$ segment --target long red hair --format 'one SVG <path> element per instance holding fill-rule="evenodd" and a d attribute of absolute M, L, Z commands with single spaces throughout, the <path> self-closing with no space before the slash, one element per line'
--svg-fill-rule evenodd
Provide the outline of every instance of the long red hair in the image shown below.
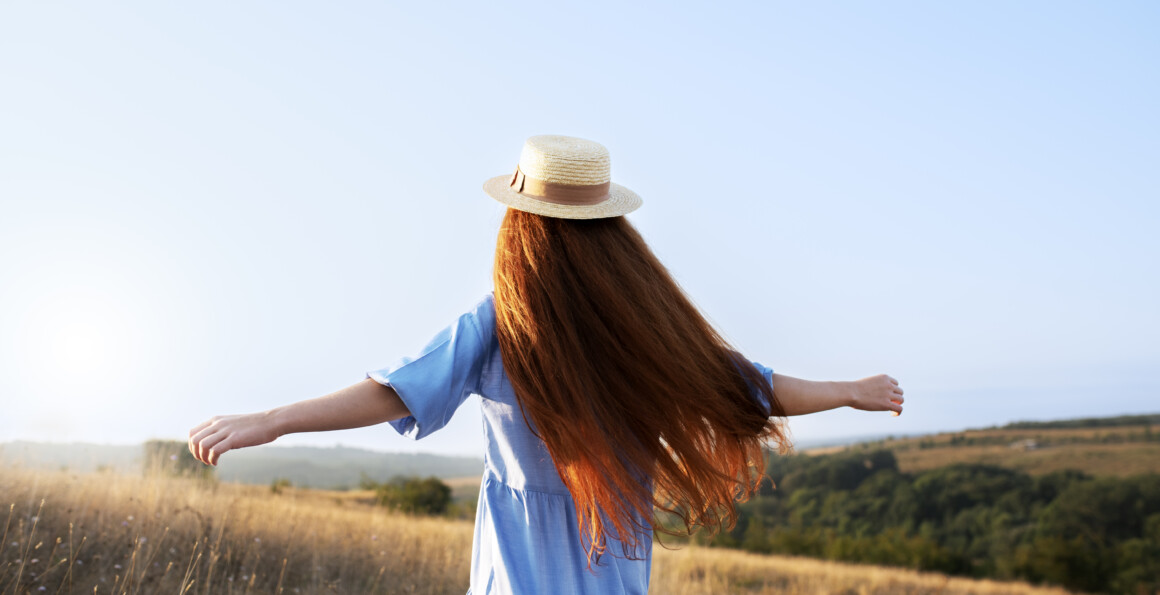
<path fill-rule="evenodd" d="M 497 331 L 504 367 L 530 428 L 544 440 L 560 476 L 576 503 L 578 528 L 589 558 L 604 551 L 611 537 L 623 543 L 625 555 L 633 558 L 647 529 L 670 533 L 654 511 L 665 511 L 682 520 L 686 533 L 698 525 L 713 530 L 735 526 L 735 503 L 752 497 L 764 471 L 764 446 L 775 441 L 783 453 L 791 448 L 785 431 L 770 417 L 786 417 L 769 383 L 741 357 L 698 311 L 625 217 L 584 220 L 559 219 L 508 209 L 498 236 L 494 274 Z"/>

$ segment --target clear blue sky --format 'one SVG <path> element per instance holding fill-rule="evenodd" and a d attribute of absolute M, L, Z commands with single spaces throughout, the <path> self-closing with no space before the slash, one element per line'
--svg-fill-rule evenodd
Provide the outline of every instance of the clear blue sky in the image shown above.
<path fill-rule="evenodd" d="M 1160 398 L 1160 4 L 1152 2 L 470 3 L 301 2 L 141 3 L 4 2 L 0 14 L 0 439 L 131 443 L 154 437 L 183 438 L 189 427 L 212 415 L 259 410 L 337 390 L 413 351 L 490 290 L 491 257 L 502 206 L 481 193 L 484 179 L 512 171 L 526 136 L 559 133 L 598 140 L 611 150 L 613 179 L 642 195 L 645 205 L 629 217 L 705 312 L 744 353 L 781 373 L 809 379 L 855 379 L 885 371 L 902 381 L 908 402 L 901 418 L 845 410 L 791 420 L 800 441 L 879 433 L 913 433 L 1041 419 L 1159 411 Z M 415 444 L 383 428 L 285 438 L 285 444 L 348 444 L 390 450 L 480 453 L 480 417 L 470 401 L 447 430 Z"/>

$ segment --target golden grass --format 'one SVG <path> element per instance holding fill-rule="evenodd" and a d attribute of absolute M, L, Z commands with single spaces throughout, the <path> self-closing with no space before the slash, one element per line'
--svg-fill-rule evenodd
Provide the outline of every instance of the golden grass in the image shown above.
<path fill-rule="evenodd" d="M 302 593 L 465 593 L 468 583 L 473 526 L 470 521 L 407 517 L 365 504 L 368 494 L 291 489 L 274 496 L 267 487 L 208 484 L 186 479 L 99 474 L 85 475 L 0 469 L 0 517 L 6 517 L 0 550 L 0 594 L 17 593 Z M 827 593 L 1062 594 L 1063 590 L 1039 589 L 1023 584 L 968 580 L 903 570 L 690 547 L 672 551 L 655 547 L 651 592 L 667 594 L 734 593 Z"/>
<path fill-rule="evenodd" d="M 849 564 L 798 557 L 759 555 L 736 551 L 689 546 L 678 550 L 657 550 L 654 557 L 650 592 L 677 595 L 702 595 L 732 593 L 759 594 L 830 594 L 853 595 L 937 594 L 944 595 L 1063 595 L 1069 592 L 1063 589 L 1035 587 L 1027 584 L 977 580 L 877 566 Z"/>
<path fill-rule="evenodd" d="M 1036 433 L 1048 437 L 1067 437 L 1088 439 L 1099 438 L 1105 436 L 1126 436 L 1130 434 L 1137 434 L 1149 430 L 1154 433 L 1160 432 L 1160 425 L 1153 424 L 1077 428 L 1039 428 L 1017 429 L 1004 429 L 998 428 L 990 429 L 970 430 L 969 433 L 981 436 L 1001 436 L 1006 438 L 1017 439 L 1025 437 L 1035 437 Z M 955 432 L 943 432 L 940 436 L 952 436 Z"/>
<path fill-rule="evenodd" d="M 1154 442 L 1092 444 L 1067 444 L 1040 448 L 1032 450 L 1019 450 L 999 445 L 939 447 L 922 450 L 913 449 L 894 452 L 900 471 L 911 472 L 932 469 L 959 462 L 992 464 L 1037 475 L 1064 469 L 1076 469 L 1095 476 L 1108 476 L 1125 477 L 1130 475 L 1146 473 L 1160 473 L 1160 443 Z"/>
<path fill-rule="evenodd" d="M 463 593 L 468 583 L 472 524 L 400 516 L 333 494 L 293 489 L 275 497 L 267 487 L 204 484 L 193 480 L 121 476 L 105 474 L 78 476 L 61 473 L 0 471 L 0 503 L 11 504 L 0 553 L 0 592 L 211 593 Z"/>

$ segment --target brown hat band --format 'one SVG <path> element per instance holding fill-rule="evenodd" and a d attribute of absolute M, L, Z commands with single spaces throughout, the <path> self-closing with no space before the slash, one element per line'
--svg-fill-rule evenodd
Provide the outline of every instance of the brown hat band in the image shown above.
<path fill-rule="evenodd" d="M 610 195 L 611 182 L 593 185 L 573 185 L 550 182 L 534 178 L 526 177 L 518 165 L 508 185 L 516 192 L 546 202 L 562 205 L 584 206 L 598 204 L 608 199 Z"/>

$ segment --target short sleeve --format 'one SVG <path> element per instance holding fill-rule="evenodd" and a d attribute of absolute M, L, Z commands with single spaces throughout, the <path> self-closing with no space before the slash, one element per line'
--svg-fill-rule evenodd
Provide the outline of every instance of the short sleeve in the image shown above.
<path fill-rule="evenodd" d="M 760 372 L 766 383 L 768 385 L 772 386 L 772 378 L 774 374 L 773 370 L 756 361 L 749 362 Z"/>
<path fill-rule="evenodd" d="M 762 376 L 766 385 L 771 387 L 772 391 L 772 378 L 774 374 L 773 370 L 756 361 L 751 361 L 752 364 Z M 759 391 L 757 393 L 763 405 L 770 408 L 770 403 L 765 398 L 766 393 Z"/>
<path fill-rule="evenodd" d="M 494 330 L 494 299 L 489 295 L 470 311 L 460 316 L 456 321 L 440 332 L 414 358 L 404 357 L 395 366 L 367 372 L 367 377 L 394 389 L 410 412 L 409 416 L 390 422 L 394 429 L 408 438 L 420 439 L 444 427 L 467 397 L 478 391 L 483 368 L 488 357 L 487 348 Z"/>
<path fill-rule="evenodd" d="M 739 368 L 745 364 L 749 364 L 760 374 L 766 385 L 772 388 L 772 384 L 773 370 L 756 361 L 749 360 L 739 353 L 733 350 L 732 355 L 735 363 Z M 769 403 L 765 398 L 766 393 L 756 386 L 747 380 L 747 382 L 754 397 L 764 406 L 768 407 Z"/>

